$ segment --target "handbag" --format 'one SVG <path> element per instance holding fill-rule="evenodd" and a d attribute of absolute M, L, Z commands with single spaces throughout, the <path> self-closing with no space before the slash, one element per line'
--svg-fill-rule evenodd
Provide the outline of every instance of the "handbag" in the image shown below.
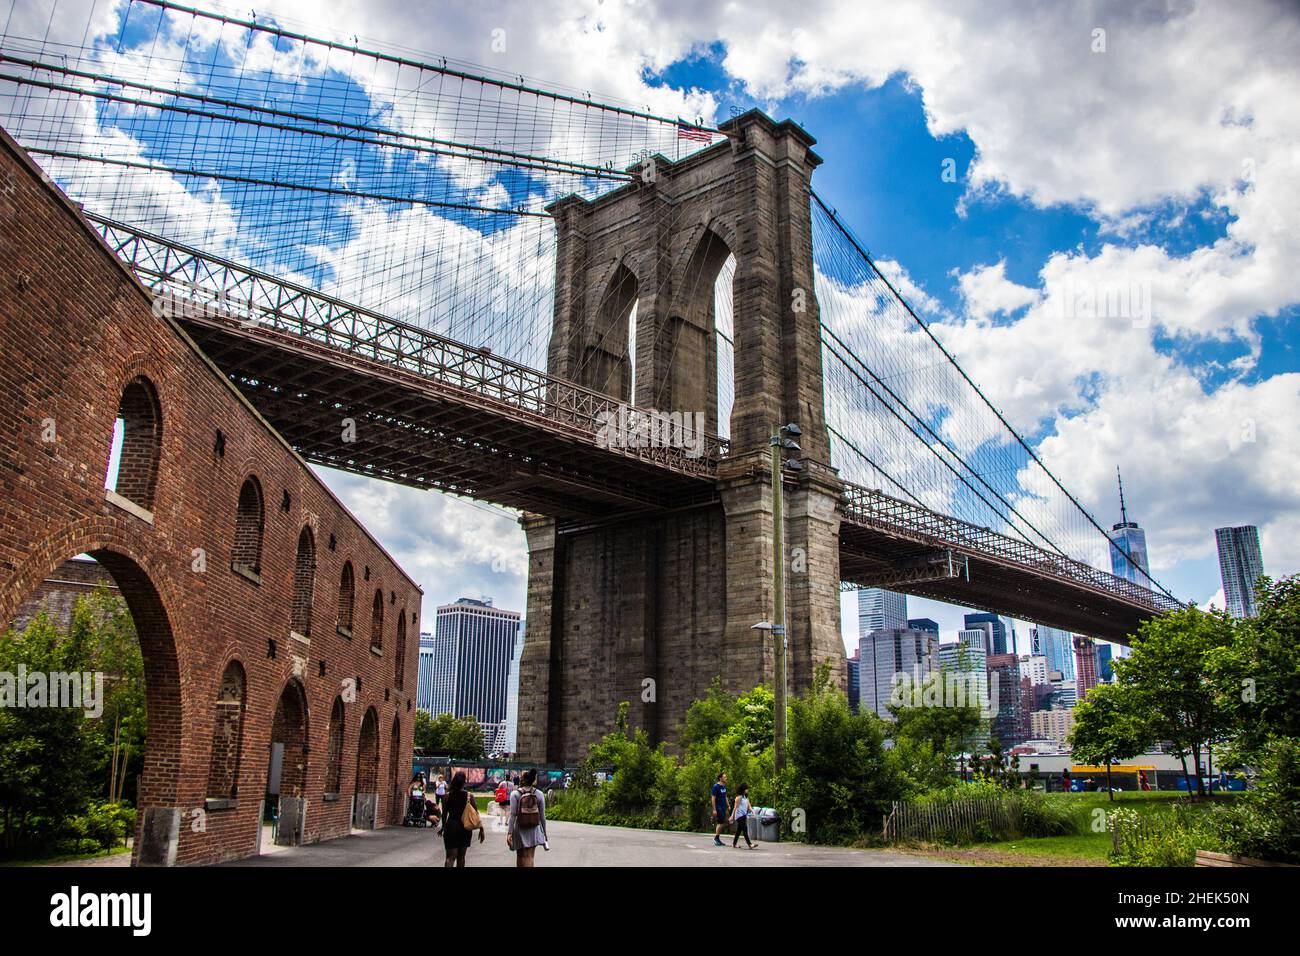
<path fill-rule="evenodd" d="M 482 828 L 481 818 L 476 806 L 473 796 L 467 792 L 466 795 L 467 800 L 465 808 L 461 816 L 461 825 L 467 831 L 471 831 Z"/>

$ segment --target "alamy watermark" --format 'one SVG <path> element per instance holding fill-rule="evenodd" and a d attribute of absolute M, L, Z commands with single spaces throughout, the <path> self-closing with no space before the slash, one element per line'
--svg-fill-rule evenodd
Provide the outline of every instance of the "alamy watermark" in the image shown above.
<path fill-rule="evenodd" d="M 1122 319 L 1131 321 L 1135 328 L 1146 328 L 1150 326 L 1153 318 L 1152 299 L 1152 284 L 1150 280 L 1090 282 L 1068 279 L 1056 297 L 1059 317 L 1065 319 Z"/>
<path fill-rule="evenodd" d="M 28 671 L 25 665 L 20 664 L 16 672 L 0 671 L 0 708 L 24 709 L 29 708 L 56 708 L 83 709 L 89 718 L 98 719 L 103 713 L 103 672 L 58 672 Z"/>
<path fill-rule="evenodd" d="M 250 327 L 259 323 L 266 313 L 250 301 L 231 294 L 225 289 L 215 292 L 210 292 L 194 282 L 181 282 L 184 291 L 178 292 L 169 289 L 157 293 L 151 306 L 155 317 L 173 319 L 234 318 L 243 326 Z"/>
<path fill-rule="evenodd" d="M 687 458 L 699 458 L 704 452 L 706 438 L 705 425 L 706 417 L 703 412 L 662 412 L 655 410 L 640 410 L 622 404 L 615 410 L 606 410 L 597 414 L 598 429 L 595 442 L 602 448 L 676 448 L 684 450 Z"/>
<path fill-rule="evenodd" d="M 979 672 L 923 671 L 918 665 L 911 672 L 901 671 L 892 674 L 890 704 L 897 707 L 946 707 L 959 708 L 974 706 L 979 707 L 982 717 L 991 718 L 998 713 L 998 674 L 994 671 L 985 675 Z"/>

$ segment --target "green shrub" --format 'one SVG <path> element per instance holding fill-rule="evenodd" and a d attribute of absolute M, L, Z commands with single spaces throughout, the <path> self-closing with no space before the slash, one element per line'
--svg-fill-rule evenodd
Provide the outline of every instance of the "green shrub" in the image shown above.
<path fill-rule="evenodd" d="M 1052 799 L 1037 791 L 1017 791 L 1016 795 L 1021 802 L 1020 827 L 1022 837 L 1050 837 L 1075 835 L 1087 832 L 1088 824 L 1086 813 L 1083 808 L 1066 801 Z"/>
<path fill-rule="evenodd" d="M 1300 863 L 1300 740 L 1278 738 L 1270 741 L 1263 747 L 1257 765 L 1258 775 L 1253 787 L 1228 805 L 1215 807 L 1215 816 L 1221 830 L 1223 844 L 1230 853 L 1278 862 Z"/>
<path fill-rule="evenodd" d="M 1111 863 L 1119 866 L 1184 867 L 1193 866 L 1197 849 L 1218 850 L 1222 845 L 1213 825 L 1215 814 L 1204 808 L 1193 806 L 1175 806 L 1161 812 L 1141 814 L 1123 807 L 1108 815 L 1107 824 L 1113 839 L 1113 848 L 1110 854 Z"/>

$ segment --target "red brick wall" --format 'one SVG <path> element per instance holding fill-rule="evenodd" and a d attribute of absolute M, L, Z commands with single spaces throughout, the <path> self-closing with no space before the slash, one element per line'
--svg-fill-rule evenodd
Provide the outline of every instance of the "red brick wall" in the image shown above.
<path fill-rule="evenodd" d="M 276 704 L 296 670 L 306 695 L 306 840 L 347 834 L 362 714 L 372 707 L 383 729 L 399 720 L 402 754 L 412 752 L 414 708 L 409 694 L 397 692 L 393 630 L 401 612 L 412 619 L 406 639 L 417 640 L 421 591 L 176 327 L 152 314 L 148 295 L 6 134 L 0 134 L 0 620 L 10 621 L 22 602 L 68 557 L 88 551 L 112 573 L 134 615 L 145 658 L 151 724 L 139 805 L 181 810 L 177 863 L 209 863 L 255 852 Z M 156 394 L 159 455 L 152 483 L 152 523 L 109 500 L 103 487 L 115 421 L 126 385 L 143 375 Z M 207 810 L 205 832 L 195 812 L 205 807 L 221 677 L 230 661 L 239 660 L 247 676 L 236 807 Z M 239 490 L 249 474 L 257 476 L 266 502 L 259 584 L 231 570 Z M 340 574 L 350 560 L 364 601 L 379 589 L 385 601 L 383 652 L 375 655 L 367 632 L 348 639 L 336 631 Z M 311 527 L 315 546 L 310 644 L 289 637 L 295 560 L 302 528 Z M 323 802 L 331 709 L 348 679 L 359 679 L 355 702 L 346 704 L 340 797 Z M 389 765 L 392 745 L 389 733 L 375 733 L 380 767 Z M 417 653 L 407 648 L 403 685 L 414 688 Z M 381 807 L 390 798 L 391 780 L 379 779 Z M 217 430 L 224 436 L 224 454 L 217 454 Z"/>

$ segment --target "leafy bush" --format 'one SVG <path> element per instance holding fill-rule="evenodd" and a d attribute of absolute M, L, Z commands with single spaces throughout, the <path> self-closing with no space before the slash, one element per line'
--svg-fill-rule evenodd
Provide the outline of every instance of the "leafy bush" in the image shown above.
<path fill-rule="evenodd" d="M 1068 801 L 1053 799 L 1038 791 L 1015 791 L 1021 803 L 1020 826 L 1020 837 L 1049 837 L 1075 835 L 1087 832 L 1088 825 L 1085 810 Z"/>
<path fill-rule="evenodd" d="M 1230 853 L 1277 862 L 1300 863 L 1300 740 L 1277 738 L 1265 745 L 1257 765 L 1258 775 L 1254 787 L 1228 805 L 1215 807 L 1215 816 L 1221 830 L 1223 844 Z"/>
<path fill-rule="evenodd" d="M 885 729 L 883 721 L 871 713 L 852 714 L 845 695 L 829 684 L 829 666 L 823 663 L 817 670 L 812 689 L 794 700 L 790 707 L 788 737 L 788 763 L 780 783 L 777 807 L 783 820 L 803 819 L 805 830 L 801 838 L 813 843 L 840 844 L 858 842 L 867 834 L 878 833 L 885 813 L 905 792 L 905 784 L 884 749 Z"/>
<path fill-rule="evenodd" d="M 1106 821 L 1115 843 L 1109 857 L 1113 864 L 1122 866 L 1183 867 L 1193 866 L 1197 849 L 1218 849 L 1221 845 L 1212 822 L 1213 814 L 1200 807 L 1176 806 L 1161 812 L 1140 815 L 1132 809 L 1119 809 L 1109 815 Z"/>

